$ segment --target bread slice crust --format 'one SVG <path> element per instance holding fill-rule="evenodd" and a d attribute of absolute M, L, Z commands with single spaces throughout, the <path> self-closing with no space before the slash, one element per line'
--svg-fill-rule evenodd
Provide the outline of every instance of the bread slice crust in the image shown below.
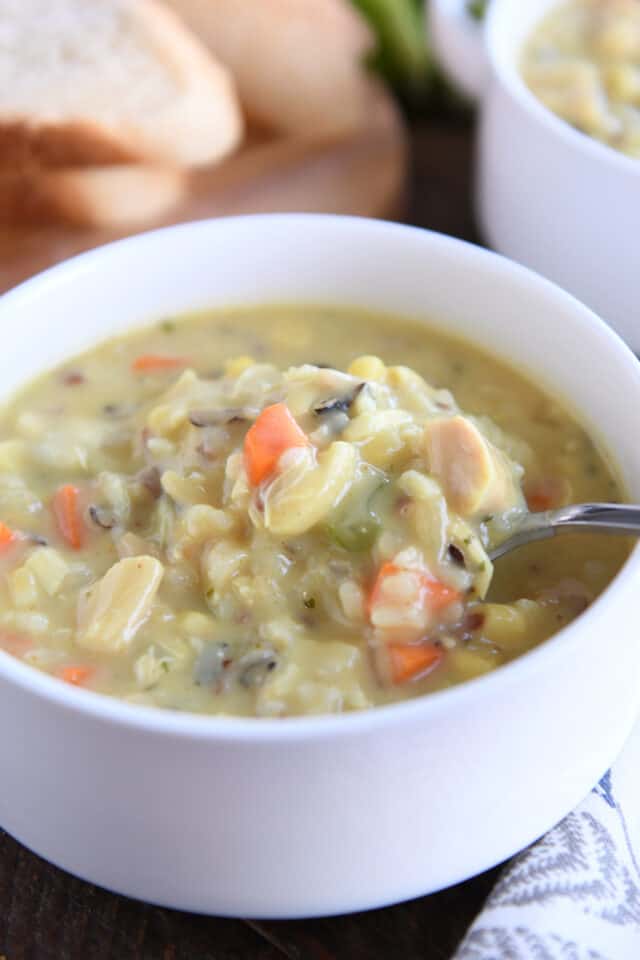
<path fill-rule="evenodd" d="M 232 77 L 181 20 L 159 0 L 58 0 L 53 6 L 49 0 L 0 0 L 0 19 L 13 40 L 13 61 L 3 67 L 0 62 L 0 169 L 22 169 L 28 166 L 59 167 L 137 162 L 187 166 L 214 164 L 237 146 L 243 134 L 242 114 Z M 19 48 L 35 22 L 52 34 L 46 47 L 40 39 L 28 58 Z M 101 45 L 90 29 L 101 22 L 111 29 Z M 62 11 L 67 19 L 56 27 L 54 10 Z M 73 23 L 74 29 L 70 36 L 61 26 Z M 91 46 L 91 57 L 86 54 L 82 45 Z"/>
<path fill-rule="evenodd" d="M 179 169 L 122 164 L 101 167 L 41 169 L 33 168 L 21 171 L 0 171 L 0 223 L 13 226 L 64 226 L 122 230 L 151 225 L 162 220 L 185 198 L 188 187 L 188 176 Z"/>

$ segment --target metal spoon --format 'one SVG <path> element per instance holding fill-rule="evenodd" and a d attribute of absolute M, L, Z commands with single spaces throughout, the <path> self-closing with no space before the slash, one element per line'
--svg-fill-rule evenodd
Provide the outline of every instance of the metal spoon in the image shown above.
<path fill-rule="evenodd" d="M 504 541 L 489 551 L 489 557 L 493 561 L 513 550 L 530 542 L 550 538 L 561 532 L 595 532 L 640 535 L 640 506 L 623 504 L 587 503 L 566 506 L 557 510 L 525 514 L 516 523 L 513 533 Z"/>

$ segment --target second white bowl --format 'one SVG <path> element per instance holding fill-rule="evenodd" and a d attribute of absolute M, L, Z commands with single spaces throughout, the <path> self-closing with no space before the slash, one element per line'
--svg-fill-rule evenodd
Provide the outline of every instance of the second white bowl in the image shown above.
<path fill-rule="evenodd" d="M 485 29 L 468 15 L 466 0 L 430 0 L 430 27 L 438 56 L 465 93 L 478 97 L 481 113 L 477 154 L 476 203 L 481 227 L 489 243 L 497 250 L 547 276 L 582 299 L 616 329 L 635 350 L 640 351 L 640 244 L 638 240 L 638 211 L 640 207 L 640 163 L 572 128 L 540 103 L 521 78 L 519 65 L 522 46 L 538 22 L 559 0 L 491 0 Z"/>

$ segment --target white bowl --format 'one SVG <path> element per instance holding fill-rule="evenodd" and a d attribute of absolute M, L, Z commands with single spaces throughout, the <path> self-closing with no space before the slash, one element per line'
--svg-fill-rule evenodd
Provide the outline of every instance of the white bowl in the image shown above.
<path fill-rule="evenodd" d="M 605 594 L 576 622 L 539 648 L 491 675 L 428 697 L 352 715 L 279 720 L 215 718 L 148 709 L 68 687 L 0 652 L 0 824 L 24 844 L 70 872 L 126 895 L 192 911 L 240 916 L 291 917 L 365 909 L 435 891 L 490 867 L 534 840 L 570 810 L 600 777 L 619 751 L 635 717 L 640 688 L 640 646 L 637 642 L 637 588 L 640 554 L 636 551 Z M 632 496 L 640 500 L 640 452 L 634 423 L 640 403 L 640 366 L 619 339 L 583 306 L 547 282 L 500 257 L 443 236 L 383 222 L 302 215 L 253 217 L 190 224 L 128 239 L 76 258 L 37 277 L 0 299 L 0 325 L 5 332 L 2 395 L 68 355 L 141 322 L 190 308 L 275 301 L 310 301 L 365 306 L 431 319 L 528 371 L 541 385 L 566 398 L 595 436 L 604 439 Z"/>
<path fill-rule="evenodd" d="M 430 27 L 437 56 L 465 93 L 476 96 L 481 102 L 476 193 L 476 201 L 481 228 L 492 247 L 559 283 L 601 314 L 636 350 L 640 350 L 640 244 L 638 240 L 638 211 L 640 207 L 640 162 L 578 131 L 548 110 L 527 87 L 520 74 L 519 62 L 523 44 L 541 18 L 562 0 L 491 0 L 485 29 L 472 20 L 466 10 L 466 0 L 430 0 Z"/>

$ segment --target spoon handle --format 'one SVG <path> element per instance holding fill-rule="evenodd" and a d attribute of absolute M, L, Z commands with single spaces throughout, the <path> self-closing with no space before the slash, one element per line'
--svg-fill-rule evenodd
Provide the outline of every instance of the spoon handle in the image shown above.
<path fill-rule="evenodd" d="M 520 546 L 532 541 L 550 538 L 563 531 L 597 531 L 605 533 L 640 535 L 640 506 L 624 504 L 588 503 L 571 505 L 552 511 L 526 514 L 518 524 L 512 535 L 489 552 L 490 559 L 494 560 Z"/>

